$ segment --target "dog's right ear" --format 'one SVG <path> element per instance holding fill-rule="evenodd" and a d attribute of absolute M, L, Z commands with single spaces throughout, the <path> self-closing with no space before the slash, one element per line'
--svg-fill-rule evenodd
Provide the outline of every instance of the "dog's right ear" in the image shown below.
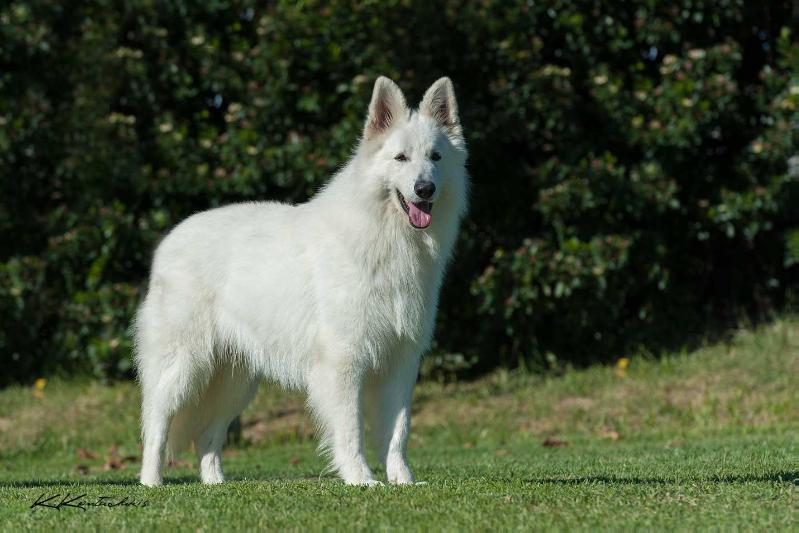
<path fill-rule="evenodd" d="M 363 136 L 367 140 L 374 139 L 392 127 L 395 121 L 408 111 L 404 96 L 398 86 L 393 81 L 381 75 L 375 83 Z"/>

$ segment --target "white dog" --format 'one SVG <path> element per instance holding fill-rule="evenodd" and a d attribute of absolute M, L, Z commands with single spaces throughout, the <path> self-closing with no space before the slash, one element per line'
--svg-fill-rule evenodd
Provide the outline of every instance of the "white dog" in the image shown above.
<path fill-rule="evenodd" d="M 377 484 L 364 456 L 364 427 L 367 422 L 390 483 L 413 483 L 413 476 L 406 459 L 412 393 L 421 356 L 431 342 L 441 283 L 467 203 L 466 151 L 451 80 L 442 77 L 428 89 L 417 111 L 409 109 L 399 88 L 386 77 L 376 80 L 363 136 L 352 158 L 310 202 L 296 206 L 267 202 L 233 205 L 196 214 L 177 226 L 156 249 L 147 295 L 135 320 L 136 359 L 143 396 L 142 417 L 144 447 L 141 482 L 146 485 L 161 485 L 165 456 L 194 441 L 203 483 L 223 482 L 220 453 L 228 426 L 250 401 L 263 377 L 307 391 L 309 405 L 338 475 L 348 484 Z"/>

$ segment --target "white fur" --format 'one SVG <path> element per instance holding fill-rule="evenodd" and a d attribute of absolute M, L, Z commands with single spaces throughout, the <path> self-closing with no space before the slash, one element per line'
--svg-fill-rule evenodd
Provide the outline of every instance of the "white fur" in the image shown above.
<path fill-rule="evenodd" d="M 311 201 L 297 206 L 266 202 L 233 205 L 193 215 L 170 232 L 155 252 L 148 292 L 135 319 L 136 359 L 143 396 L 142 419 L 144 448 L 141 481 L 144 485 L 161 485 L 165 455 L 194 441 L 203 483 L 223 482 L 220 453 L 228 425 L 249 402 L 263 376 L 288 387 L 305 389 L 333 467 L 348 484 L 377 483 L 364 457 L 364 420 L 368 422 L 390 483 L 410 483 L 414 480 L 406 459 L 411 397 L 421 356 L 431 341 L 441 282 L 466 205 L 468 181 L 465 170 L 466 152 L 451 82 L 443 77 L 428 90 L 417 113 L 409 110 L 397 85 L 382 76 L 376 82 L 362 139 L 351 159 Z M 424 230 L 413 229 L 395 193 L 398 189 L 408 201 L 419 201 L 413 190 L 417 179 L 432 180 L 436 186 L 431 225 Z M 395 161 L 398 152 L 405 153 L 409 161 Z M 442 157 L 436 162 L 429 157 L 435 149 Z"/>

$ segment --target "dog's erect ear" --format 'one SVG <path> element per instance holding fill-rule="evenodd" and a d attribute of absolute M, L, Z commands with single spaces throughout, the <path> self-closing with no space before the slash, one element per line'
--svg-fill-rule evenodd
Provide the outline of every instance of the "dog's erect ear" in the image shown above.
<path fill-rule="evenodd" d="M 462 136 L 457 103 L 452 82 L 448 77 L 442 77 L 434 83 L 431 86 L 426 92 L 420 105 L 420 112 L 425 115 L 431 118 L 446 132 L 451 135 L 459 137 Z"/>
<path fill-rule="evenodd" d="M 376 81 L 374 87 L 368 115 L 364 131 L 364 138 L 368 140 L 373 139 L 388 130 L 402 115 L 407 113 L 407 107 L 404 96 L 398 86 L 388 78 L 381 76 Z"/>

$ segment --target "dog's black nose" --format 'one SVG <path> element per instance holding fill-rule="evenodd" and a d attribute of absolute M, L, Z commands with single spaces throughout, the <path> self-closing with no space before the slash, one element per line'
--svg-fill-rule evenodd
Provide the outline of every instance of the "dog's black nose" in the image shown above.
<path fill-rule="evenodd" d="M 436 189 L 435 184 L 430 181 L 416 181 L 414 188 L 415 193 L 421 198 L 426 200 L 430 199 L 433 195 Z"/>

